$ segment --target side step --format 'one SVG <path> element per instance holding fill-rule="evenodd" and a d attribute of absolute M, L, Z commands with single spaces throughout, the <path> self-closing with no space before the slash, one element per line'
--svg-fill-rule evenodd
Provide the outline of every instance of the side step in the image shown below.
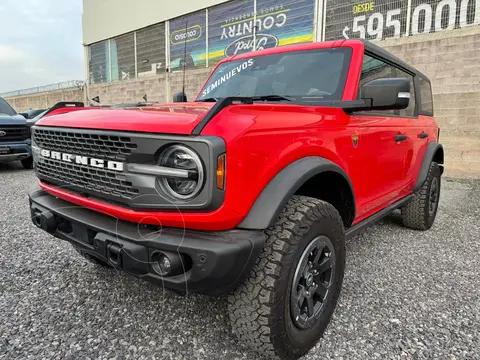
<path fill-rule="evenodd" d="M 360 222 L 352 226 L 346 230 L 346 237 L 348 238 L 356 235 L 360 232 L 365 228 L 377 222 L 391 213 L 412 199 L 413 195 L 408 195 L 378 212 L 374 214 Z"/>

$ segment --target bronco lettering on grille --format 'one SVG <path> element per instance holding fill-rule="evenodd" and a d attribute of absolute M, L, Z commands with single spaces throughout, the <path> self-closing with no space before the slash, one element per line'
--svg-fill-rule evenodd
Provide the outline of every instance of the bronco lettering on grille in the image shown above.
<path fill-rule="evenodd" d="M 97 168 L 106 168 L 110 170 L 119 171 L 123 171 L 124 165 L 122 162 L 110 161 L 94 158 L 88 158 L 90 157 L 76 155 L 43 149 L 40 150 L 40 155 L 45 158 L 49 158 L 62 161 L 67 162 L 90 166 Z"/>

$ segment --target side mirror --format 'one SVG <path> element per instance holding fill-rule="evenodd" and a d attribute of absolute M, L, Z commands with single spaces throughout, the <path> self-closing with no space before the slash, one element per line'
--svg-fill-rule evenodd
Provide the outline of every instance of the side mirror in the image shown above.
<path fill-rule="evenodd" d="M 410 97 L 410 81 L 406 78 L 384 78 L 370 81 L 361 87 L 361 99 L 365 101 L 371 101 L 371 105 L 367 110 L 398 110 L 408 108 Z"/>
<path fill-rule="evenodd" d="M 187 102 L 187 98 L 186 94 L 182 91 L 178 92 L 173 96 L 173 102 Z"/>

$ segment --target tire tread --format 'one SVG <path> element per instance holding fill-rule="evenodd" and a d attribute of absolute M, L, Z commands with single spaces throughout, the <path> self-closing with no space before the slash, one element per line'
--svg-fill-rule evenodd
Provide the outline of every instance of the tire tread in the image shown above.
<path fill-rule="evenodd" d="M 426 208 L 428 205 L 428 199 L 430 187 L 433 178 L 440 175 L 440 170 L 438 164 L 433 161 L 430 166 L 427 178 L 420 189 L 415 193 L 413 199 L 401 209 L 402 221 L 403 225 L 409 228 L 417 230 L 428 230 L 432 224 L 430 223 L 425 215 Z"/>
<path fill-rule="evenodd" d="M 294 354 L 295 351 L 283 351 L 274 345 L 282 340 L 276 338 L 286 336 L 280 332 L 271 330 L 276 328 L 281 319 L 274 315 L 274 308 L 284 299 L 276 283 L 288 277 L 290 265 L 295 254 L 296 246 L 305 234 L 309 231 L 312 224 L 322 218 L 328 218 L 337 223 L 342 230 L 342 235 L 344 236 L 343 224 L 340 216 L 336 209 L 330 204 L 320 200 L 304 196 L 292 196 L 275 225 L 267 230 L 267 239 L 263 250 L 253 267 L 247 280 L 234 291 L 229 297 L 229 313 L 232 329 L 242 343 L 270 358 L 292 359 L 297 358 L 308 351 L 308 348 L 301 354 Z"/>

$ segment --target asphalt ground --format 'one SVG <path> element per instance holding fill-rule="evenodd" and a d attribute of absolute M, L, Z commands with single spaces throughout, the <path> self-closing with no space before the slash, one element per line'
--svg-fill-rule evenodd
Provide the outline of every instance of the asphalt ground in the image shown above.
<path fill-rule="evenodd" d="M 225 298 L 214 298 L 191 294 L 183 297 L 125 274 L 97 267 L 78 256 L 71 246 L 39 230 L 32 225 L 29 216 L 27 192 L 36 182 L 33 171 L 24 170 L 17 164 L 0 165 L 0 359 L 112 359 L 257 359 L 256 355 L 247 351 L 230 333 Z M 413 231 L 399 226 L 399 215 L 394 214 L 347 242 L 347 268 L 341 297 L 332 321 L 323 338 L 304 359 L 480 359 L 480 181 L 443 180 L 439 213 L 432 229 L 426 232 Z"/>

